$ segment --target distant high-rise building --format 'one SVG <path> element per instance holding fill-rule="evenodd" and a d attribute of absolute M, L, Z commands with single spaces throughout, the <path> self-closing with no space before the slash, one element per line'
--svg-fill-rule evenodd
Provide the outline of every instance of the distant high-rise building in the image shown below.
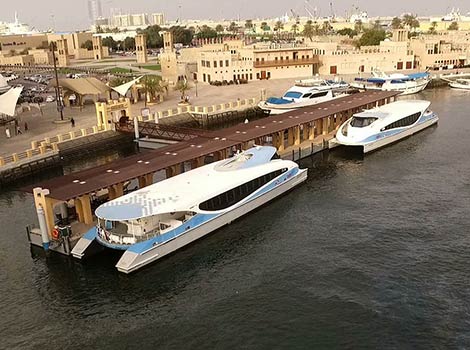
<path fill-rule="evenodd" d="M 101 1 L 102 0 L 88 0 L 88 6 L 89 20 L 93 23 L 94 23 L 96 19 L 104 17 L 103 16 L 102 8 Z"/>
<path fill-rule="evenodd" d="M 161 26 L 165 24 L 164 15 L 163 13 L 155 13 L 151 15 L 152 20 L 152 24 Z"/>

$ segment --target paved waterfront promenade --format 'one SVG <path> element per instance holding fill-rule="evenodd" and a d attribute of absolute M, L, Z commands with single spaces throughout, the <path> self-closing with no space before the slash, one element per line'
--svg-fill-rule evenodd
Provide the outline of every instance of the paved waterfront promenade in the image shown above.
<path fill-rule="evenodd" d="M 20 120 L 20 126 L 23 134 L 7 139 L 5 132 L 5 127 L 0 127 L 0 156 L 7 156 L 17 152 L 22 152 L 31 147 L 31 141 L 42 140 L 47 137 L 51 137 L 61 134 L 65 134 L 73 130 L 71 123 L 59 124 L 52 123 L 58 118 L 54 103 L 49 103 L 42 107 L 42 116 L 37 106 L 32 105 L 31 110 L 23 113 L 19 116 Z M 218 87 L 206 85 L 197 85 L 198 97 L 195 96 L 196 90 L 193 86 L 187 93 L 190 97 L 191 104 L 199 106 L 209 106 L 216 104 L 242 99 L 255 97 L 259 98 L 261 89 L 265 87 L 268 95 L 280 95 L 293 84 L 293 79 L 283 79 L 285 80 L 267 81 L 258 81 L 243 85 L 237 85 Z M 86 105 L 83 110 L 66 108 L 64 114 L 66 118 L 74 117 L 75 122 L 75 129 L 88 128 L 96 125 L 96 114 L 94 104 Z M 163 103 L 151 106 L 151 112 L 155 112 L 177 107 L 179 99 L 179 92 L 170 90 L 169 95 Z M 140 111 L 144 106 L 144 102 L 140 102 L 132 106 L 132 115 L 141 115 Z M 24 125 L 25 121 L 28 125 L 28 131 L 24 133 Z"/>

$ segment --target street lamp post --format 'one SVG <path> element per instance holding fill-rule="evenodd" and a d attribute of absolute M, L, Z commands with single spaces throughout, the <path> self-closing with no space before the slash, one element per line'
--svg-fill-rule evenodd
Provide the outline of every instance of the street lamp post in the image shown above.
<path fill-rule="evenodd" d="M 57 48 L 56 44 L 55 42 L 51 42 L 50 47 L 50 49 L 52 52 L 55 77 L 56 84 L 55 89 L 56 100 L 57 106 L 57 110 L 60 116 L 60 120 L 64 120 L 63 109 L 62 102 L 60 96 L 60 89 L 58 77 L 58 73 L 56 60 L 56 56 L 55 52 Z"/>

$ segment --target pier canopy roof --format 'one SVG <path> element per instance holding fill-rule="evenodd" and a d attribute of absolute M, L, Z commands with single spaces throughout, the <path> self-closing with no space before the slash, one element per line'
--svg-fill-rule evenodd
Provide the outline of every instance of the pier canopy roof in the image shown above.
<path fill-rule="evenodd" d="M 268 117 L 247 123 L 243 123 L 229 128 L 205 133 L 188 141 L 181 142 L 114 161 L 104 165 L 42 182 L 24 190 L 30 192 L 35 186 L 50 190 L 50 197 L 58 200 L 65 201 L 98 191 L 102 189 L 162 170 L 189 161 L 226 149 L 263 137 L 340 113 L 353 110 L 355 112 L 379 101 L 399 95 L 397 91 L 366 91 L 300 109 L 295 111 Z"/>
<path fill-rule="evenodd" d="M 13 116 L 15 115 L 16 107 L 19 97 L 23 89 L 22 87 L 15 87 L 17 88 L 12 88 L 5 93 L 1 95 L 0 96 L 0 114 L 4 114 L 12 117 Z"/>
<path fill-rule="evenodd" d="M 105 84 L 99 80 L 93 77 L 88 78 L 68 79 L 59 79 L 59 86 L 70 91 L 78 94 L 83 96 L 86 95 L 100 95 L 110 91 L 110 87 Z M 55 80 L 51 83 L 55 87 L 56 85 Z"/>

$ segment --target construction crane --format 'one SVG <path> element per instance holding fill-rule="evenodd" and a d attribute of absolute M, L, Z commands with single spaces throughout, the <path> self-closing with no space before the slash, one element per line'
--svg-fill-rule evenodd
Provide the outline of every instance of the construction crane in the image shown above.
<path fill-rule="evenodd" d="M 312 8 L 308 0 L 305 0 L 305 9 L 308 14 L 309 15 L 311 19 L 316 20 L 317 18 L 317 8 Z"/>
<path fill-rule="evenodd" d="M 331 19 L 334 20 L 336 16 L 335 15 L 334 9 L 333 7 L 333 3 L 331 0 L 330 5 L 330 11 Z"/>

